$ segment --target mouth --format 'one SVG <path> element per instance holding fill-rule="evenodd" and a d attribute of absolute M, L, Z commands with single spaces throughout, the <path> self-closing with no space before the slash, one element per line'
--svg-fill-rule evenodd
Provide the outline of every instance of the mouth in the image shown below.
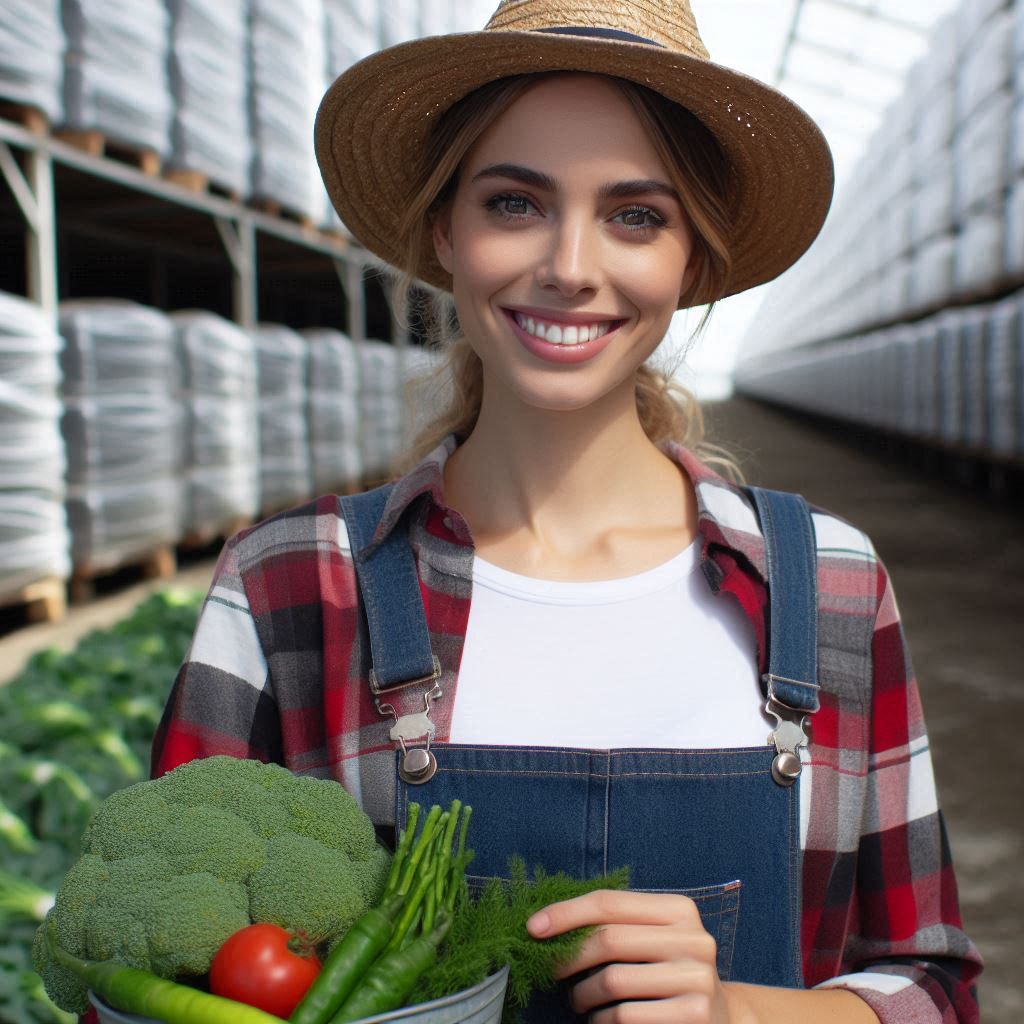
<path fill-rule="evenodd" d="M 546 320 L 509 309 L 503 309 L 504 313 L 523 331 L 541 341 L 560 346 L 575 346 L 595 341 L 621 326 L 626 320 L 601 320 L 590 323 L 570 324 Z"/>

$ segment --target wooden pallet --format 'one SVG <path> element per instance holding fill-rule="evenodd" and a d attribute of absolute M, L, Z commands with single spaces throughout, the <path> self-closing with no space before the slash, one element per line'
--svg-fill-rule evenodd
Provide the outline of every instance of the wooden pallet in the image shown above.
<path fill-rule="evenodd" d="M 261 212 L 293 222 L 297 224 L 308 231 L 312 232 L 316 230 L 313 220 L 308 214 L 301 213 L 282 204 L 276 200 L 264 198 L 253 198 L 250 203 L 253 208 Z"/>
<path fill-rule="evenodd" d="M 168 545 L 162 545 L 143 553 L 130 556 L 120 562 L 103 561 L 74 565 L 69 585 L 69 596 L 72 604 L 87 603 L 95 598 L 97 580 L 128 570 L 142 580 L 173 578 L 177 570 L 177 558 L 174 548 Z"/>
<path fill-rule="evenodd" d="M 65 581 L 58 577 L 47 577 L 0 596 L 0 607 L 9 607 L 22 606 L 25 610 L 25 618 L 28 623 L 57 622 L 65 619 L 67 604 L 67 593 Z"/>
<path fill-rule="evenodd" d="M 239 516 L 215 526 L 192 530 L 185 534 L 179 542 L 178 547 L 184 552 L 207 547 L 216 541 L 225 541 L 241 530 L 254 524 L 254 520 L 249 516 Z"/>
<path fill-rule="evenodd" d="M 0 118 L 19 124 L 33 135 L 44 136 L 48 134 L 50 126 L 48 117 L 44 112 L 33 106 L 11 102 L 4 101 L 0 103 Z"/>
<path fill-rule="evenodd" d="M 212 180 L 204 172 L 187 168 L 174 167 L 165 169 L 163 176 L 165 180 L 198 194 L 207 194 L 237 202 L 241 200 L 241 195 L 238 191 L 219 184 Z"/>
<path fill-rule="evenodd" d="M 61 129 L 54 133 L 56 139 L 96 157 L 105 156 L 136 167 L 149 177 L 156 177 L 160 175 L 162 163 L 160 155 L 153 150 L 142 147 L 135 147 L 111 139 L 102 132 Z"/>

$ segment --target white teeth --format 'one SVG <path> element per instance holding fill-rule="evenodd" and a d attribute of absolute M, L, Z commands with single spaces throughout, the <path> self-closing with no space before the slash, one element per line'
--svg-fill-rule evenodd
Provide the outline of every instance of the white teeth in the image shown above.
<path fill-rule="evenodd" d="M 582 343 L 596 339 L 606 334 L 612 326 L 610 322 L 606 322 L 589 325 L 575 325 L 563 327 L 559 325 L 538 320 L 517 312 L 513 314 L 516 322 L 523 330 L 549 343 L 569 345 Z"/>

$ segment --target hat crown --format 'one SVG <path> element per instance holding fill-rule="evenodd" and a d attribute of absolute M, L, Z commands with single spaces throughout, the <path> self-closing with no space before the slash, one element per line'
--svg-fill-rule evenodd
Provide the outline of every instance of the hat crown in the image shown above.
<path fill-rule="evenodd" d="M 610 0 L 502 0 L 484 30 L 523 31 L 563 30 L 575 27 L 587 30 L 609 31 L 622 34 L 707 61 L 710 55 L 701 39 L 689 0 L 643 0 L 627 3 Z"/>

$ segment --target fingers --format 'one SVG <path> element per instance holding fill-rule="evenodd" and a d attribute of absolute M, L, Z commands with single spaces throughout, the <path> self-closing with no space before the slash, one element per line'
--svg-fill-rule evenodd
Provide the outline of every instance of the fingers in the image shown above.
<path fill-rule="evenodd" d="M 689 924 L 701 928 L 699 913 L 693 901 L 683 895 L 610 890 L 598 890 L 582 896 L 552 904 L 535 914 L 527 923 L 528 931 L 536 938 L 550 937 L 583 926 L 618 922 L 653 925 Z"/>
<path fill-rule="evenodd" d="M 703 998 L 710 1002 L 714 997 L 718 980 L 715 971 L 706 965 L 693 962 L 671 963 L 620 964 L 611 964 L 586 978 L 573 988 L 571 1000 L 573 1009 L 580 1014 L 608 1004 L 634 1000 L 672 1000 L 680 998 L 681 994 Z"/>
<path fill-rule="evenodd" d="M 584 942 L 576 956 L 559 967 L 557 977 L 563 978 L 602 964 L 636 964 L 645 962 L 692 961 L 712 967 L 716 964 L 717 946 L 714 938 L 704 930 L 666 926 L 661 927 L 633 924 L 618 924 L 598 927 Z"/>

